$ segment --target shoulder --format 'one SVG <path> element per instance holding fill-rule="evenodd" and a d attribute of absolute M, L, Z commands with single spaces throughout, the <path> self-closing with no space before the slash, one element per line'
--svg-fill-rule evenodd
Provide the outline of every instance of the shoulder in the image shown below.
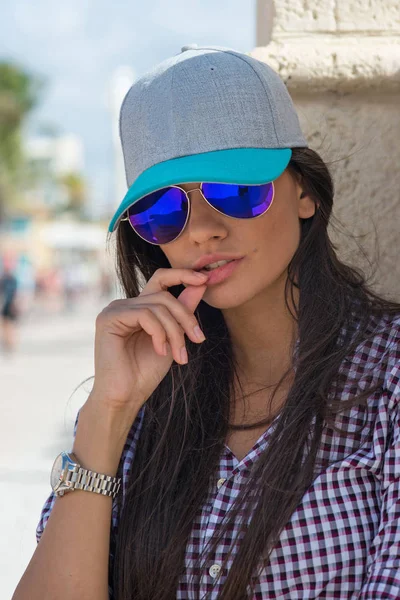
<path fill-rule="evenodd" d="M 400 395 L 399 385 L 400 369 L 400 313 L 394 315 L 372 316 L 363 340 L 359 343 L 352 354 L 345 361 L 344 370 L 348 372 L 349 380 L 365 380 L 365 384 L 381 381 L 382 387 L 391 394 Z"/>
<path fill-rule="evenodd" d="M 325 429 L 321 447 L 321 454 L 324 465 L 337 463 L 342 460 L 347 468 L 365 469 L 386 484 L 398 476 L 397 470 L 392 468 L 393 462 L 392 448 L 399 449 L 400 431 L 400 314 L 380 317 L 371 317 L 368 324 L 368 329 L 362 339 L 342 363 L 340 383 L 338 387 L 334 386 L 332 397 L 337 400 L 339 391 L 340 398 L 334 420 L 334 426 Z"/>
<path fill-rule="evenodd" d="M 396 422 L 400 401 L 400 313 L 395 315 L 371 316 L 368 322 L 368 326 L 361 339 L 343 361 L 339 370 L 338 384 L 333 386 L 332 397 L 336 400 L 340 399 L 342 405 L 335 417 L 336 424 L 340 427 L 349 426 L 355 431 L 360 427 L 366 427 L 366 431 L 370 430 L 370 435 L 383 429 L 389 433 L 390 426 Z"/>
<path fill-rule="evenodd" d="M 387 352 L 388 357 L 387 364 L 386 381 L 387 389 L 400 401 L 400 315 L 392 321 L 390 331 L 389 329 Z"/>
<path fill-rule="evenodd" d="M 384 389 L 388 391 L 393 400 L 400 401 L 400 314 L 395 315 L 388 315 L 377 321 L 376 331 L 375 335 L 369 344 L 370 350 L 370 356 L 374 363 L 378 365 L 382 372 L 383 382 Z"/>

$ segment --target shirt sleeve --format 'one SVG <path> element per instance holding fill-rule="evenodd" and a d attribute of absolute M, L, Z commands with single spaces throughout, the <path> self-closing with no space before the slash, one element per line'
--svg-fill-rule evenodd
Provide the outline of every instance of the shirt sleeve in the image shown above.
<path fill-rule="evenodd" d="M 393 392 L 391 401 L 389 405 L 389 416 L 392 433 L 389 446 L 385 453 L 381 491 L 382 495 L 381 514 L 378 531 L 372 545 L 369 564 L 365 580 L 356 600 L 388 600 L 400 598 L 400 362 L 393 368 L 390 377 L 390 386 Z"/>
<path fill-rule="evenodd" d="M 112 579 L 114 560 L 114 550 L 118 524 L 119 504 L 123 504 L 123 500 L 125 496 L 126 492 L 130 468 L 139 436 L 142 424 L 144 412 L 144 408 L 142 408 L 132 426 L 127 438 L 123 451 L 117 473 L 117 477 L 121 477 L 121 487 L 118 496 L 122 495 L 122 503 L 117 501 L 120 499 L 117 497 L 113 500 L 110 537 L 109 572 L 109 600 L 114 600 L 113 584 Z M 36 537 L 37 543 L 39 543 L 55 502 L 56 496 L 53 490 L 44 503 L 36 530 Z M 80 411 L 79 409 L 75 422 L 73 436 L 75 438 Z"/>
<path fill-rule="evenodd" d="M 43 506 L 40 516 L 39 522 L 36 529 L 36 538 L 38 544 L 39 542 L 50 515 L 56 499 L 55 493 L 52 490 L 50 494 L 47 498 Z M 75 439 L 76 432 L 80 411 L 79 409 L 75 422 L 73 435 Z"/>

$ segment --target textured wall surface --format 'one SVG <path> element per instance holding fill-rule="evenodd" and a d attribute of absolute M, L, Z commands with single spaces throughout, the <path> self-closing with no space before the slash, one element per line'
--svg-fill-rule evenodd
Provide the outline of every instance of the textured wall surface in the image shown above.
<path fill-rule="evenodd" d="M 360 267 L 370 276 L 374 289 L 400 301 L 400 59 L 400 2 L 395 0 L 283 0 L 276 0 L 270 12 L 274 14 L 273 23 L 268 23 L 271 40 L 267 46 L 258 46 L 250 54 L 264 61 L 277 71 L 285 81 L 297 108 L 302 127 L 311 148 L 317 151 L 328 164 L 334 177 L 335 191 L 334 217 L 340 220 L 338 231 L 332 222 L 330 233 L 341 258 Z M 368 261 L 376 263 L 374 271 Z M 358 236 L 355 242 L 351 235 Z"/>
<path fill-rule="evenodd" d="M 260 47 L 251 52 L 253 56 L 270 64 L 281 76 L 287 84 L 290 90 L 329 91 L 348 93 L 362 89 L 400 92 L 400 37 L 370 36 L 362 37 L 320 34 L 321 35 L 310 35 L 299 38 L 293 37 L 276 37 L 265 48 Z"/>
<path fill-rule="evenodd" d="M 276 0 L 275 5 L 275 14 L 274 29 L 276 33 L 307 32 L 335 32 L 340 31 L 347 32 L 351 31 L 364 32 L 374 31 L 395 32 L 400 29 L 400 12 L 398 0 Z M 268 0 L 264 3 L 268 4 Z"/>
<path fill-rule="evenodd" d="M 336 31 L 335 4 L 335 0 L 284 0 L 275 3 L 275 11 L 274 30 L 276 33 L 297 32 L 301 31 L 305 32 L 320 31 Z"/>
<path fill-rule="evenodd" d="M 304 94 L 294 96 L 302 127 L 311 148 L 317 151 L 328 164 L 334 179 L 336 189 L 333 215 L 341 221 L 340 234 L 331 226 L 330 236 L 338 245 L 339 256 L 346 261 L 360 266 L 368 274 L 372 274 L 372 268 L 359 250 L 356 243 L 346 232 L 358 236 L 357 241 L 366 252 L 369 259 L 377 263 L 375 276 L 372 280 L 374 288 L 400 299 L 400 270 L 399 266 L 400 228 L 400 125 L 398 98 L 394 95 L 358 94 L 344 96 L 314 93 L 312 98 Z"/>
<path fill-rule="evenodd" d="M 400 31 L 400 4 L 398 0 L 337 0 L 336 15 L 337 15 L 338 29 L 342 31 L 383 31 L 389 33 L 394 33 Z"/>

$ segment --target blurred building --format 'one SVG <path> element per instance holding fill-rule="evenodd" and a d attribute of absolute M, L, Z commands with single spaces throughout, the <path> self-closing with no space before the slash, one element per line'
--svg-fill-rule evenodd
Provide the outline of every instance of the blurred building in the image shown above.
<path fill-rule="evenodd" d="M 21 188 L 19 201 L 10 211 L 5 221 L 1 226 L 0 253 L 11 253 L 17 256 L 27 254 L 38 267 L 52 262 L 51 249 L 41 234 L 41 229 L 54 219 L 58 221 L 63 218 L 62 213 L 68 202 L 68 192 L 62 181 L 62 176 L 72 172 L 82 172 L 84 167 L 84 160 L 83 143 L 78 136 L 71 134 L 57 136 L 53 135 L 29 137 L 23 141 L 26 160 L 25 179 Z"/>
<path fill-rule="evenodd" d="M 74 134 L 66 134 L 58 136 L 38 136 L 28 138 L 25 142 L 25 152 L 27 159 L 27 168 L 31 178 L 24 196 L 24 205 L 32 204 L 36 210 L 49 214 L 56 209 L 65 207 L 68 200 L 68 194 L 66 189 L 60 181 L 63 175 L 71 173 L 82 173 L 84 169 L 84 152 L 82 139 Z"/>
<path fill-rule="evenodd" d="M 64 283 L 70 287 L 73 283 L 76 288 L 95 291 L 101 284 L 104 273 L 112 272 L 111 260 L 106 251 L 106 241 L 107 229 L 106 224 L 89 222 L 76 212 L 66 210 L 69 200 L 68 190 L 63 182 L 63 177 L 73 173 L 84 173 L 84 158 L 83 143 L 78 136 L 70 134 L 59 136 L 45 135 L 25 139 L 26 171 L 26 178 L 18 205 L 14 206 L 6 219 L 0 226 L 0 272 L 4 256 L 12 258 L 16 264 L 16 272 L 20 288 L 24 294 L 24 309 L 29 310 L 38 281 L 52 288 L 53 294 L 62 297 Z"/>

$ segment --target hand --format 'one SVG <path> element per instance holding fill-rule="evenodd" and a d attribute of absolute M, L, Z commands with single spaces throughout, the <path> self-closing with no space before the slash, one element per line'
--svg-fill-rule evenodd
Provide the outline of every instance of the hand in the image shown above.
<path fill-rule="evenodd" d="M 193 328 L 199 325 L 194 312 L 206 290 L 207 275 L 202 277 L 191 269 L 177 269 L 169 268 L 156 271 L 138 297 L 113 301 L 101 311 L 96 320 L 95 347 L 95 379 L 91 395 L 102 399 L 108 407 L 118 411 L 127 409 L 129 413 L 138 412 L 168 372 L 174 359 L 181 364 L 188 362 L 182 358 L 181 351 L 185 346 L 185 334 L 194 342 L 201 343 L 202 339 L 197 338 Z M 185 283 L 185 289 L 177 299 L 168 291 L 168 287 L 174 286 Z M 163 353 L 164 344 L 167 344 L 167 354 Z"/>

